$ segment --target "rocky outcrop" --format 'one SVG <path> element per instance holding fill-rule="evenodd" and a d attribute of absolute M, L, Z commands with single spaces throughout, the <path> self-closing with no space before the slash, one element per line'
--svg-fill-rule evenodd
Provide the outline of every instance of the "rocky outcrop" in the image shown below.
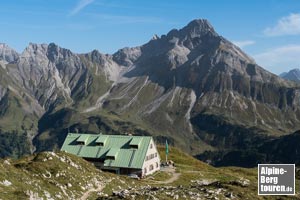
<path fill-rule="evenodd" d="M 242 178 L 240 180 L 236 180 L 226 183 L 222 183 L 218 181 L 214 180 L 205 179 L 201 180 L 191 180 L 189 185 L 185 186 L 181 185 L 177 186 L 150 186 L 152 185 L 137 187 L 131 187 L 126 189 L 122 189 L 117 191 L 113 191 L 111 196 L 105 195 L 104 193 L 100 193 L 99 199 L 122 199 L 139 198 L 147 196 L 151 196 L 154 199 L 166 198 L 175 199 L 203 199 L 201 198 L 208 199 L 217 199 L 221 198 L 226 199 L 237 199 L 236 194 L 228 189 L 230 186 L 228 185 L 234 185 L 238 187 L 248 187 L 250 184 L 250 180 Z"/>

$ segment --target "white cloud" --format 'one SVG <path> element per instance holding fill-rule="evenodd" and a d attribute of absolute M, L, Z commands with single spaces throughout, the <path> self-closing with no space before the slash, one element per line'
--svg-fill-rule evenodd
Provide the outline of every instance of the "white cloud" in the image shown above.
<path fill-rule="evenodd" d="M 269 27 L 264 30 L 264 34 L 267 36 L 273 36 L 292 35 L 299 35 L 300 33 L 300 13 L 296 14 L 293 14 L 293 13 L 288 16 L 282 17 L 282 18 L 278 20 L 277 24 L 273 27 Z"/>
<path fill-rule="evenodd" d="M 94 0 L 80 0 L 70 13 L 69 15 L 71 16 L 76 14 L 78 13 L 84 8 L 90 4 L 94 2 Z"/>
<path fill-rule="evenodd" d="M 243 48 L 247 46 L 249 46 L 255 44 L 255 41 L 251 40 L 246 40 L 244 41 L 233 41 L 233 43 L 237 46 L 241 48 Z"/>
<path fill-rule="evenodd" d="M 300 45 L 285 45 L 287 46 L 283 46 L 276 48 L 270 50 L 253 56 L 258 64 L 264 67 L 270 71 L 274 73 L 278 74 L 293 68 L 298 67 L 300 66 Z"/>

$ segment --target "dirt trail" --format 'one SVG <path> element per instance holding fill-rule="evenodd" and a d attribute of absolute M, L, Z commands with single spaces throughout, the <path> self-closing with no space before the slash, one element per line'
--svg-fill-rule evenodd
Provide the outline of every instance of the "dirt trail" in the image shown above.
<path fill-rule="evenodd" d="M 153 181 L 152 185 L 153 184 L 168 184 L 172 183 L 178 179 L 180 177 L 181 173 L 176 173 L 175 168 L 173 167 L 165 167 L 167 168 L 162 168 L 161 171 L 166 172 L 168 172 L 172 174 L 172 177 L 164 181 Z M 103 183 L 98 186 L 98 188 L 92 188 L 85 192 L 80 199 L 81 200 L 86 200 L 92 192 L 101 192 L 104 188 L 106 184 Z"/>
<path fill-rule="evenodd" d="M 175 168 L 171 167 L 167 167 L 167 168 L 160 169 L 162 170 L 160 171 L 169 172 L 173 175 L 172 176 L 170 179 L 163 181 L 155 181 L 155 184 L 167 184 L 172 183 L 177 180 L 178 180 L 179 176 L 180 178 L 181 173 L 177 173 L 175 172 Z"/>
<path fill-rule="evenodd" d="M 94 189 L 96 188 L 92 188 L 85 192 L 80 199 L 81 200 L 85 200 L 89 197 L 90 193 L 95 192 L 101 192 L 105 186 L 105 184 L 102 184 L 97 187 L 99 188 Z"/>

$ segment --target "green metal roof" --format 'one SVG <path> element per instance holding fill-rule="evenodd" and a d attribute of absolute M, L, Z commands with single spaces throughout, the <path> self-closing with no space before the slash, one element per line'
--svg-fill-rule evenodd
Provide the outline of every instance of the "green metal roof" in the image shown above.
<path fill-rule="evenodd" d="M 106 156 L 109 157 L 116 157 L 120 149 L 115 148 L 111 148 L 107 153 Z"/>
<path fill-rule="evenodd" d="M 101 135 L 97 138 L 96 143 L 100 143 L 105 144 L 106 140 L 107 142 L 108 136 L 109 135 Z"/>
<path fill-rule="evenodd" d="M 66 138 L 62 147 L 61 150 L 81 157 L 88 158 L 94 158 L 99 159 L 103 161 L 105 167 L 114 167 L 133 168 L 138 169 L 142 168 L 145 158 L 147 150 L 151 141 L 152 137 L 146 136 L 138 136 L 116 135 L 105 135 L 87 134 L 73 133 L 69 133 Z M 78 145 L 78 139 L 82 138 L 86 138 L 84 145 Z M 138 145 L 138 149 L 132 149 L 130 146 L 133 145 Z M 116 157 L 114 160 L 110 159 L 106 159 L 106 156 Z M 103 141 L 103 146 L 97 145 L 102 142 Z"/>
<path fill-rule="evenodd" d="M 132 138 L 131 142 L 130 140 L 130 145 L 135 145 L 139 146 L 140 142 L 141 144 L 142 138 Z"/>
<path fill-rule="evenodd" d="M 84 142 L 85 144 L 86 140 L 87 142 L 88 136 L 83 134 L 82 136 L 81 134 L 77 140 L 77 142 Z"/>

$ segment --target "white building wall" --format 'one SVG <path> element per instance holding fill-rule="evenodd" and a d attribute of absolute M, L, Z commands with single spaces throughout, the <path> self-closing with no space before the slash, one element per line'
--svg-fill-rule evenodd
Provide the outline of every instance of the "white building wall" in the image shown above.
<path fill-rule="evenodd" d="M 142 175 L 145 176 L 149 175 L 155 172 L 160 170 L 160 157 L 157 150 L 156 146 L 152 138 L 149 144 L 148 149 L 148 150 L 146 154 L 146 158 L 145 158 L 142 170 L 143 171 Z"/>

